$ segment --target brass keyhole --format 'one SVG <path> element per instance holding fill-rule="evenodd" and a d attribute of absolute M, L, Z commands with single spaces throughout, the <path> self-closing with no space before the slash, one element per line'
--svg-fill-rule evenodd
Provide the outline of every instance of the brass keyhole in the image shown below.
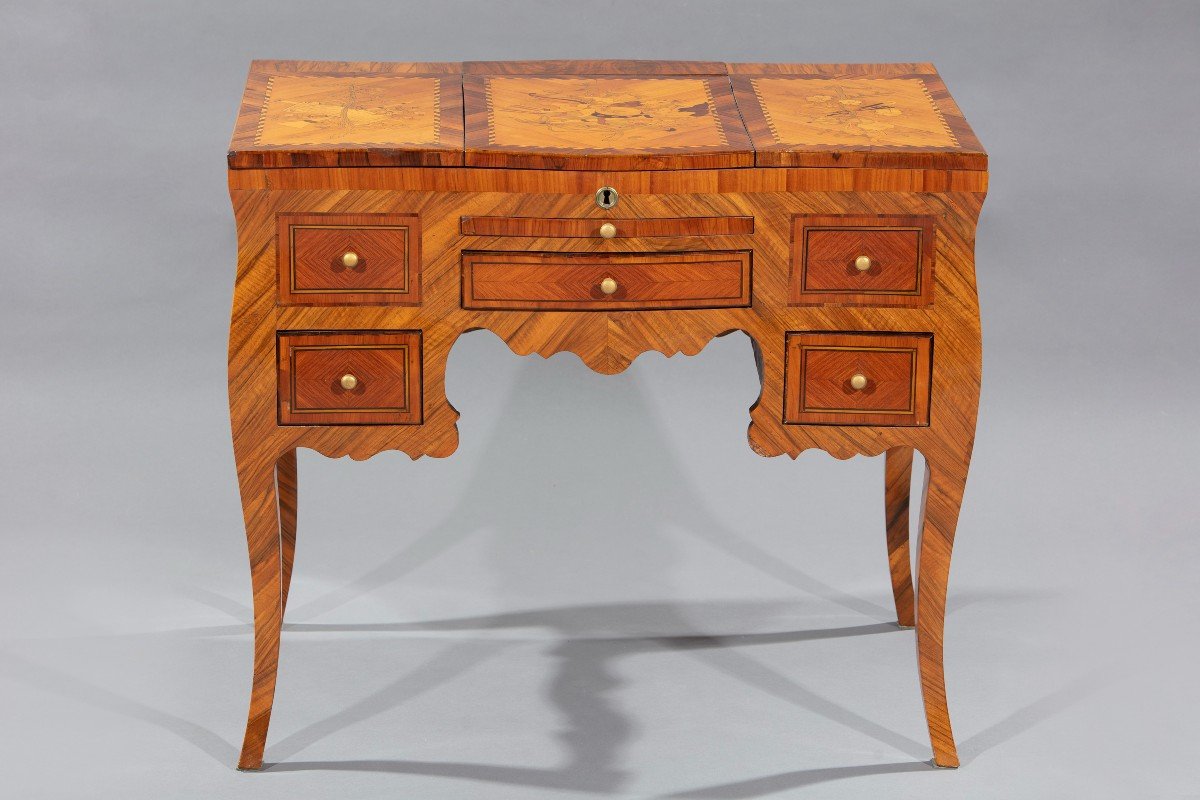
<path fill-rule="evenodd" d="M 616 190 L 611 187 L 603 187 L 597 191 L 595 198 L 597 204 L 600 208 L 607 209 L 611 209 L 617 204 L 618 198 L 618 194 Z"/>

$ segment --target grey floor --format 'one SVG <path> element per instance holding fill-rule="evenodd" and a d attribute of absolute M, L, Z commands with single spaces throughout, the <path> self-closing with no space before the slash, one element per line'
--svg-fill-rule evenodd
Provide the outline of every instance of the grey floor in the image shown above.
<path fill-rule="evenodd" d="M 0 798 L 446 798 L 669 797 L 1200 798 L 1200 643 L 1197 382 L 1197 109 L 1197 4 L 906 4 L 893 25 L 863 25 L 897 6 L 839 4 L 836 10 L 747 1 L 731 22 L 728 3 L 606 4 L 604 8 L 518 3 L 341 4 L 341 18 L 376 20 L 331 44 L 326 2 L 291 6 L 161 3 L 3 5 L 2 170 L 0 338 Z M 462 414 L 460 452 L 441 462 L 388 453 L 362 463 L 301 454 L 300 542 L 266 772 L 234 771 L 250 684 L 249 580 L 225 414 L 224 345 L 234 244 L 221 158 L 249 57 L 439 58 L 645 55 L 773 60 L 935 60 L 992 154 L 993 186 L 980 227 L 978 256 L 985 320 L 985 390 L 976 455 L 954 558 L 945 647 L 950 701 L 964 767 L 931 769 L 911 633 L 894 628 L 883 538 L 881 459 L 759 459 L 745 444 L 746 411 L 758 391 L 749 341 L 732 334 L 690 359 L 645 355 L 620 377 L 592 375 L 572 356 L 519 359 L 486 331 L 463 336 L 451 355 L 447 392 Z"/>

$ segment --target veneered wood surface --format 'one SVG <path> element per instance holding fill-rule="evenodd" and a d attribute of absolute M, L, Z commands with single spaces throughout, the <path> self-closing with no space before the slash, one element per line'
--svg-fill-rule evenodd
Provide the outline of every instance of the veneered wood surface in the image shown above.
<path fill-rule="evenodd" d="M 575 352 L 591 369 L 619 373 L 642 351 L 695 354 L 714 337 L 735 331 L 747 336 L 759 364 L 760 396 L 749 410 L 749 445 L 761 455 L 796 455 L 817 448 L 838 458 L 878 455 L 900 447 L 922 452 L 928 467 L 917 559 L 916 635 L 920 676 L 935 763 L 958 765 L 948 712 L 942 659 L 946 588 L 951 549 L 973 444 L 979 387 L 981 345 L 973 252 L 975 225 L 987 186 L 987 170 L 888 164 L 887 168 L 844 166 L 671 170 L 598 171 L 414 167 L 311 166 L 327 158 L 314 148 L 279 169 L 231 169 L 229 182 L 238 229 L 238 260 L 229 345 L 230 410 L 254 593 L 255 640 L 253 690 L 239 767 L 261 766 L 276 682 L 282 614 L 295 550 L 295 450 L 303 446 L 331 457 L 367 458 L 384 450 L 400 450 L 413 457 L 450 455 L 458 444 L 457 414 L 445 392 L 445 365 L 454 342 L 464 332 L 482 328 L 499 337 L 517 354 Z M 753 253 L 753 289 L 748 307 L 714 309 L 551 311 L 462 309 L 462 251 L 629 253 L 699 251 L 718 248 Z M 788 424 L 783 421 L 788 333 L 929 334 L 936 345 L 928 382 L 930 417 L 926 426 Z M 278 213 L 411 214 L 421 217 L 422 295 L 420 305 L 286 306 L 278 303 Z M 421 425 L 281 425 L 279 418 L 279 331 L 303 335 L 421 331 Z M 921 308 L 789 304 L 795 217 L 863 215 L 922 216 L 936 221 L 933 302 Z M 460 231 L 462 217 L 580 218 L 587 226 L 617 218 L 754 217 L 754 232 L 727 236 L 647 236 L 615 239 L 479 236 Z M 892 74 L 880 66 L 729 65 L 734 74 Z M 343 70 L 446 75 L 431 65 L 358 65 Z M 597 209 L 592 196 L 604 184 L 621 192 L 617 213 Z M 360 163 L 389 164 L 380 151 L 369 151 Z M 902 65 L 898 74 L 934 74 L 921 65 Z M 292 71 L 337 69 L 305 62 Z M 897 500 L 888 500 L 890 523 Z"/>
<path fill-rule="evenodd" d="M 419 331 L 390 332 L 282 333 L 279 337 L 279 425 L 421 424 L 421 335 Z M 357 378 L 357 385 L 349 390 L 339 383 L 346 374 Z"/>
<path fill-rule="evenodd" d="M 280 62 L 254 61 L 251 67 L 228 156 L 230 168 L 365 166 L 446 166 L 463 164 L 462 142 L 463 120 L 461 83 L 456 64 L 453 73 L 447 71 L 448 64 L 392 64 L 337 62 Z"/>
<path fill-rule="evenodd" d="M 790 301 L 795 304 L 818 304 L 831 303 L 885 306 L 922 306 L 932 303 L 935 223 L 930 216 L 843 215 L 839 216 L 798 216 L 795 221 L 792 279 Z M 854 263 L 860 255 L 871 259 L 871 268 L 860 272 Z"/>
<path fill-rule="evenodd" d="M 463 307 L 469 309 L 556 310 L 646 310 L 672 308 L 725 308 L 749 305 L 751 289 L 751 253 L 747 251 L 714 251 L 691 253 L 531 253 L 467 251 L 463 256 Z M 616 291 L 607 296 L 600 288 L 605 278 L 617 281 Z"/>
<path fill-rule="evenodd" d="M 622 60 L 571 60 L 484 61 L 468 61 L 463 64 L 463 74 L 542 75 L 697 75 L 722 76 L 726 74 L 726 65 L 722 62 L 698 61 Z"/>
<path fill-rule="evenodd" d="M 544 238 L 601 238 L 600 227 L 607 222 L 613 224 L 616 230 L 614 238 L 669 237 L 741 235 L 753 233 L 753 217 L 691 217 L 648 219 L 628 218 L 596 218 L 590 219 L 515 217 L 466 216 L 461 219 L 460 231 L 463 235 Z"/>
<path fill-rule="evenodd" d="M 653 166 L 662 169 L 719 168 L 754 166 L 754 152 L 740 117 L 727 79 L 689 76 L 628 76 L 466 75 L 463 80 L 467 166 L 556 169 L 635 169 Z"/>
<path fill-rule="evenodd" d="M 907 629 L 915 626 L 914 591 L 912 580 L 909 523 L 909 516 L 912 476 L 913 449 L 909 447 L 896 447 L 888 450 L 885 456 L 885 522 L 889 569 L 898 624 Z"/>
<path fill-rule="evenodd" d="M 934 468 L 965 478 L 977 407 L 980 345 L 973 259 L 974 230 L 983 191 L 927 191 L 927 186 L 954 186 L 954 173 L 905 174 L 901 184 L 870 170 L 785 170 L 607 174 L 465 170 L 273 170 L 270 181 L 249 171 L 236 171 L 230 179 L 239 235 L 239 268 L 230 341 L 230 399 L 256 587 L 256 681 L 242 766 L 260 764 L 274 683 L 281 583 L 275 468 L 279 455 L 298 446 L 362 459 L 387 448 L 419 455 L 449 455 L 457 444 L 456 414 L 444 393 L 445 362 L 454 340 L 464 331 L 482 327 L 503 338 L 517 354 L 575 351 L 593 370 L 618 373 L 641 351 L 697 353 L 713 336 L 736 330 L 749 336 L 762 363 L 762 394 L 750 412 L 750 445 L 763 455 L 796 454 L 814 447 L 843 458 L 857 454 L 876 455 L 898 445 L 920 449 Z M 461 308 L 461 251 L 494 247 L 499 238 L 466 236 L 458 230 L 462 216 L 614 217 L 596 208 L 592 195 L 605 183 L 620 191 L 622 217 L 656 218 L 686 215 L 755 217 L 754 234 L 720 238 L 722 248 L 753 250 L 755 267 L 751 304 L 748 308 L 574 313 L 465 310 Z M 930 380 L 930 425 L 921 427 L 783 424 L 785 338 L 788 331 L 884 331 L 932 333 L 938 345 Z M 423 425 L 279 426 L 275 330 L 421 330 L 423 339 Z M 314 211 L 338 213 L 405 213 L 421 215 L 424 243 L 421 306 L 285 307 L 276 304 L 275 214 Z M 924 309 L 787 305 L 794 216 L 862 214 L 866 202 L 874 214 L 933 217 L 938 220 L 935 302 Z M 931 573 L 923 600 L 927 625 L 918 620 L 923 683 L 938 764 L 955 764 L 942 683 L 934 658 L 941 648 L 937 591 L 945 582 Z M 637 252 L 708 247 L 702 237 L 682 239 L 521 239 L 519 249 L 556 252 Z M 918 558 L 935 574 L 954 531 L 948 519 L 956 483 L 930 484 L 940 501 Z M 649 187 L 670 189 L 667 194 L 646 192 Z M 855 185 L 881 187 L 866 194 Z M 974 177 L 964 185 L 982 189 Z"/>
<path fill-rule="evenodd" d="M 786 423 L 842 425 L 866 424 L 883 425 L 925 425 L 929 423 L 929 383 L 932 339 L 926 334 L 886 335 L 874 333 L 788 333 L 784 417 Z M 851 377 L 863 375 L 868 383 L 860 390 L 851 386 Z"/>
<path fill-rule="evenodd" d="M 393 305 L 416 304 L 420 303 L 420 219 L 414 214 L 281 214 L 277 216 L 279 257 L 279 296 L 281 304 L 388 304 Z M 350 251 L 358 256 L 358 265 L 346 267 L 342 258 Z"/>
<path fill-rule="evenodd" d="M 472 166 L 561 170 L 655 170 L 803 166 L 986 170 L 986 154 L 934 68 L 928 64 L 829 65 L 597 60 L 581 61 L 426 63 L 257 61 L 252 64 L 228 159 L 232 168 L 268 168 L 378 166 Z"/>
<path fill-rule="evenodd" d="M 987 154 L 931 64 L 832 65 L 730 65 L 730 78 L 742 117 L 752 140 L 758 166 L 825 166 L 914 167 L 986 170 Z"/>

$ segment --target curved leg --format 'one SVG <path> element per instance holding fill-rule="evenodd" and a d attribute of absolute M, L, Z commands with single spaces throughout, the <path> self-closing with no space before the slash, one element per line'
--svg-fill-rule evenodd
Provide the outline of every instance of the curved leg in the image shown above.
<path fill-rule="evenodd" d="M 281 614 L 285 613 L 293 568 L 296 542 L 298 489 L 296 451 L 294 448 L 286 452 L 278 459 L 276 467 L 279 523 L 281 546 L 281 595 Z"/>
<path fill-rule="evenodd" d="M 909 514 L 913 447 L 894 447 L 885 453 L 885 515 L 887 544 L 891 581 L 898 623 L 901 627 L 910 628 L 914 627 L 913 586 L 912 582 L 909 540 Z"/>
<path fill-rule="evenodd" d="M 941 767 L 957 767 L 959 763 L 948 711 L 943 662 L 943 637 L 948 577 L 954 536 L 967 474 L 966 463 L 951 466 L 927 460 L 924 495 L 921 516 L 917 579 L 917 644 L 920 679 L 935 764 Z"/>
<path fill-rule="evenodd" d="M 256 769 L 261 766 L 275 689 L 282 613 L 282 570 L 279 501 L 276 480 L 276 460 L 256 458 L 250 462 L 239 456 L 238 469 L 250 560 L 254 614 L 254 662 L 252 692 L 244 741 L 238 765 L 240 769 Z"/>

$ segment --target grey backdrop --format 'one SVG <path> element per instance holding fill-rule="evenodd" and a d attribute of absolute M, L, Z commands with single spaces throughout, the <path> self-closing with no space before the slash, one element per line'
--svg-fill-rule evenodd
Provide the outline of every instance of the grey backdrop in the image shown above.
<path fill-rule="evenodd" d="M 4 3 L 0 24 L 0 213 L 3 448 L 0 452 L 0 796 L 17 798 L 310 797 L 521 798 L 584 797 L 1198 797 L 1197 576 L 1197 350 L 1200 3 L 1029 3 L 538 2 L 192 2 Z M 620 377 L 594 376 L 573 356 L 519 359 L 488 332 L 464 336 L 449 361 L 448 393 L 462 413 L 460 452 L 442 462 L 386 453 L 362 464 L 301 454 L 301 537 L 275 714 L 264 775 L 233 771 L 250 683 L 249 583 L 226 417 L 224 357 L 235 248 L 223 157 L 251 57 L 383 60 L 633 57 L 784 61 L 934 61 L 991 154 L 992 188 L 979 229 L 978 266 L 985 325 L 985 389 L 976 454 L 954 561 L 946 651 L 951 707 L 965 765 L 958 771 L 931 770 L 911 634 L 893 629 L 883 538 L 880 459 L 759 459 L 745 444 L 746 410 L 758 392 L 749 342 L 740 335 L 718 340 L 692 360 L 645 355 Z"/>

